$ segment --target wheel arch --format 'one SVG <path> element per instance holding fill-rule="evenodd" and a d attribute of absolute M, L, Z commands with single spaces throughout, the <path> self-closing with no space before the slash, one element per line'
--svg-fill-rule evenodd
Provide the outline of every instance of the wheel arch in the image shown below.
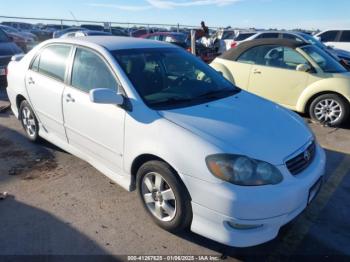
<path fill-rule="evenodd" d="M 181 183 L 182 183 L 185 189 L 190 197 L 191 199 L 191 196 L 183 179 L 179 173 L 169 162 L 162 158 L 153 154 L 152 154 L 145 153 L 138 156 L 134 159 L 132 163 L 130 172 L 131 176 L 131 191 L 137 190 L 136 189 L 136 179 L 137 173 L 141 166 L 146 163 L 152 161 L 160 161 L 166 163 L 172 170 L 176 175 Z"/>
<path fill-rule="evenodd" d="M 304 109 L 303 107 L 303 112 L 305 113 L 309 113 L 309 109 L 313 101 L 318 97 L 322 95 L 329 94 L 334 94 L 339 96 L 343 98 L 348 104 L 350 107 L 350 103 L 349 101 L 345 96 L 338 92 L 329 90 L 330 91 L 322 91 L 314 94 L 309 98 L 305 104 Z"/>
<path fill-rule="evenodd" d="M 19 110 L 22 102 L 26 100 L 27 100 L 23 95 L 19 94 L 16 96 L 16 104 L 17 110 Z M 19 117 L 20 119 L 20 115 L 19 113 Z"/>

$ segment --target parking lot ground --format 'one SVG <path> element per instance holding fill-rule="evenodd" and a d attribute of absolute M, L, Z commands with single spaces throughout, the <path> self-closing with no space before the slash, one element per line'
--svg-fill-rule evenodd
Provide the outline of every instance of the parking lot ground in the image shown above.
<path fill-rule="evenodd" d="M 319 194 L 306 211 L 295 220 L 282 229 L 277 239 L 260 246 L 240 249 L 222 245 L 189 232 L 176 235 L 163 231 L 155 225 L 143 210 L 135 192 L 128 193 L 83 161 L 46 142 L 36 145 L 29 142 L 24 136 L 19 122 L 9 113 L 1 113 L 0 118 L 0 193 L 6 191 L 10 195 L 5 199 L 0 201 L 0 255 L 167 255 L 219 255 L 228 260 L 280 260 L 285 257 L 316 256 L 318 260 L 329 260 L 333 258 L 344 261 L 350 254 L 350 128 L 338 129 L 329 128 L 314 124 L 310 124 L 322 146 L 327 150 L 327 159 L 326 182 Z"/>

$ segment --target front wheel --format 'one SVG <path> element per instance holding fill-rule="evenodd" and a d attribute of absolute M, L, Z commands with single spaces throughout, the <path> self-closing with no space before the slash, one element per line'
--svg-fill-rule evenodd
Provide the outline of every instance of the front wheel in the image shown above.
<path fill-rule="evenodd" d="M 28 102 L 25 100 L 21 103 L 19 111 L 20 115 L 20 120 L 24 129 L 25 132 L 28 139 L 34 142 L 37 142 L 39 138 L 39 125 L 36 117 L 31 107 Z"/>
<path fill-rule="evenodd" d="M 336 94 L 324 94 L 314 99 L 310 106 L 309 111 L 311 118 L 316 121 L 332 126 L 339 126 L 345 122 L 348 118 L 349 114 L 349 103 L 340 96 Z"/>
<path fill-rule="evenodd" d="M 184 185 L 177 175 L 169 165 L 160 161 L 150 161 L 141 166 L 137 174 L 137 183 L 138 193 L 144 207 L 147 212 L 159 226 L 168 231 L 177 232 L 186 228 L 190 225 L 192 218 L 191 199 Z"/>

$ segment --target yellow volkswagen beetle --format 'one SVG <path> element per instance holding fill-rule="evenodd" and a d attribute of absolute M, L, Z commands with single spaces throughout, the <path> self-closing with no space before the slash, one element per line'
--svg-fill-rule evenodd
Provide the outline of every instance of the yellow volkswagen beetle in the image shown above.
<path fill-rule="evenodd" d="M 347 120 L 350 110 L 350 74 L 344 66 L 334 59 L 331 55 L 315 46 L 306 43 L 280 39 L 260 39 L 242 43 L 237 48 L 233 48 L 214 60 L 211 65 L 215 69 L 220 72 L 229 80 L 239 87 L 250 92 L 275 102 L 289 109 L 302 113 L 309 113 L 314 120 L 334 126 L 340 125 Z"/>

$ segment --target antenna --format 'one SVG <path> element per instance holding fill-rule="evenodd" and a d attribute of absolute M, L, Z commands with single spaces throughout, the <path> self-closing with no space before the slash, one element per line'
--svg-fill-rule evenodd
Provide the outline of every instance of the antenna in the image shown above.
<path fill-rule="evenodd" d="M 69 11 L 71 15 L 76 22 L 78 26 L 80 25 L 79 22 L 75 16 L 72 11 Z"/>

